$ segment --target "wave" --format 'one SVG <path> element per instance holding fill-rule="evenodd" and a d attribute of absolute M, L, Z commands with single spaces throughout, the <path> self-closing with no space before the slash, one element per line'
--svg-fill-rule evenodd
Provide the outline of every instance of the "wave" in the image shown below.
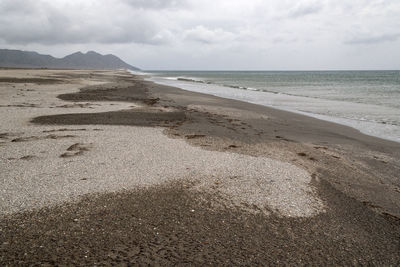
<path fill-rule="evenodd" d="M 151 73 L 147 73 L 142 71 L 137 71 L 126 69 L 128 72 L 134 75 L 143 75 L 147 76 L 152 75 Z"/>
<path fill-rule="evenodd" d="M 357 100 L 349 101 L 347 97 L 347 99 L 331 99 L 318 96 L 299 94 L 271 90 L 254 88 L 255 87 L 250 87 L 235 85 L 224 83 L 219 83 L 207 80 L 203 80 L 198 78 L 184 77 L 164 77 L 164 79 L 193 83 L 207 84 L 221 86 L 236 89 L 253 91 L 264 92 L 273 94 L 289 96 L 307 98 L 322 100 L 333 101 L 342 101 L 363 104 L 369 104 L 362 101 L 355 101 Z M 398 108 L 398 106 L 392 106 L 390 107 Z M 379 103 L 375 103 L 375 105 L 380 105 Z"/>
<path fill-rule="evenodd" d="M 320 98 L 312 96 L 298 95 L 296 94 L 286 93 L 275 91 L 263 89 L 259 89 L 251 87 L 242 86 L 229 84 L 224 84 L 216 83 L 211 81 L 184 77 L 164 77 L 165 79 L 193 83 L 209 84 L 227 87 L 235 89 L 245 90 L 254 91 L 265 92 L 269 93 L 286 95 L 290 96 L 305 97 L 320 99 Z"/>
<path fill-rule="evenodd" d="M 180 81 L 191 82 L 198 83 L 211 84 L 211 82 L 207 81 L 194 79 L 190 78 L 186 78 L 178 77 L 177 80 Z"/>
<path fill-rule="evenodd" d="M 231 88 L 245 90 L 258 91 L 262 91 L 262 90 L 250 87 L 238 86 L 239 85 L 223 84 L 215 83 L 211 81 L 198 79 L 183 77 L 166 77 L 166 79 L 171 80 L 181 81 L 186 82 L 197 83 L 206 84 L 210 84 L 222 86 Z"/>

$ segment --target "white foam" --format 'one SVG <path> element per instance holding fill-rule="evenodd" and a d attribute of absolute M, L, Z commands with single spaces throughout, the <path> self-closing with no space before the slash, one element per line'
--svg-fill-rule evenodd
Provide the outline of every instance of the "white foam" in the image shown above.
<path fill-rule="evenodd" d="M 151 75 L 150 73 L 147 73 L 139 70 L 137 71 L 127 69 L 126 71 L 127 71 L 132 74 L 134 75 L 138 75 L 142 76 Z"/>

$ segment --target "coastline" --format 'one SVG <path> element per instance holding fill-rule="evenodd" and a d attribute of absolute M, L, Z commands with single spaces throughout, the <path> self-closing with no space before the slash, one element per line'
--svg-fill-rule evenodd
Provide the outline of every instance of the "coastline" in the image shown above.
<path fill-rule="evenodd" d="M 399 112 L 392 107 L 379 106 L 369 103 L 358 103 L 308 96 L 282 92 L 257 89 L 249 87 L 246 83 L 237 83 L 241 85 L 223 85 L 216 82 L 209 81 L 199 77 L 195 78 L 176 78 L 153 75 L 148 77 L 144 74 L 147 80 L 165 85 L 179 88 L 190 91 L 209 94 L 220 97 L 242 101 L 300 114 L 315 118 L 332 122 L 354 128 L 365 134 L 392 141 L 400 142 L 400 127 L 395 124 L 388 123 L 387 120 L 391 118 L 400 116 Z M 365 116 L 371 118 L 365 120 Z M 324 110 L 322 113 L 321 106 Z M 179 72 L 174 74 L 178 75 Z"/>
<path fill-rule="evenodd" d="M 77 167 L 77 176 L 86 180 L 71 183 L 77 188 L 88 180 L 94 186 L 102 184 L 104 189 L 78 192 L 78 199 L 68 197 L 52 205 L 44 205 L 12 213 L 0 219 L 0 224 L 5 242 L 14 242 L 14 248 L 3 244 L 1 250 L 4 262 L 17 262 L 14 256 L 19 255 L 27 262 L 51 262 L 50 252 L 61 242 L 63 247 L 54 262 L 72 263 L 74 257 L 86 263 L 106 262 L 179 263 L 193 263 L 197 264 L 229 262 L 233 264 L 278 263 L 350 263 L 354 262 L 382 264 L 399 262 L 398 248 L 400 233 L 400 182 L 397 174 L 400 169 L 400 144 L 365 135 L 352 128 L 285 111 L 156 84 L 122 72 L 60 71 L 56 74 L 43 71 L 38 75 L 53 76 L 63 84 L 74 83 L 63 91 L 53 92 L 49 99 L 58 95 L 57 105 L 68 107 L 28 114 L 34 124 L 27 123 L 26 128 L 39 127 L 42 132 L 56 130 L 57 136 L 65 136 L 75 130 L 73 142 L 62 144 L 65 150 L 70 144 L 82 144 L 78 148 L 64 151 L 67 160 L 119 163 L 103 180 L 94 178 L 102 174 L 102 169 L 91 178 L 89 174 L 80 172 L 89 166 L 71 166 L 57 175 Z M 140 171 L 136 175 L 141 178 L 146 167 L 156 170 L 147 178 L 175 176 L 155 183 L 134 183 L 128 188 L 134 168 Z M 276 171 L 277 175 L 264 173 L 272 177 L 261 193 L 254 193 L 261 180 L 256 180 L 261 165 Z M 2 147 L 10 147 L 16 138 L 25 138 L 24 147 L 42 138 L 25 140 L 28 136 L 3 137 Z M 123 158 L 139 159 L 142 154 L 155 160 L 131 167 L 132 163 L 120 164 Z M 186 157 L 173 158 L 175 148 L 190 159 L 186 165 L 181 164 Z M 14 109 L 40 109 L 26 104 Z M 91 134 L 82 137 L 77 130 L 83 128 Z M 108 146 L 100 145 L 117 138 L 124 138 Z M 166 164 L 166 168 L 158 168 L 170 159 L 178 165 Z M 23 166 L 33 168 L 29 161 L 19 160 Z M 122 179 L 121 167 L 131 171 Z M 52 234 L 42 236 L 37 240 L 31 238 L 53 230 Z M 208 171 L 209 160 L 219 163 Z M 319 212 L 301 214 L 308 207 Z M 22 256 L 29 246 L 34 248 L 28 256 Z M 279 179 L 289 170 L 288 182 Z M 294 178 L 304 170 L 308 174 Z M 298 193 L 297 188 L 306 191 L 305 195 Z M 77 245 L 77 240 L 86 240 L 84 244 Z M 292 205 L 294 209 L 288 213 L 286 208 Z M 43 159 L 34 159 L 33 166 Z M 10 239 L 18 232 L 15 242 Z M 198 161 L 207 163 L 196 167 Z M 70 228 L 66 237 L 61 234 Z M 27 95 L 36 91 L 22 91 Z M 64 142 L 68 137 L 55 141 Z M 62 230 L 54 231 L 56 225 Z M 19 225 L 33 225 L 28 228 Z"/>
<path fill-rule="evenodd" d="M 184 91 L 196 93 L 200 95 L 205 95 L 228 100 L 236 101 L 258 106 L 265 107 L 268 109 L 283 111 L 281 112 L 286 113 L 294 114 L 313 119 L 327 122 L 331 124 L 333 129 L 335 126 L 332 125 L 339 125 L 345 127 L 341 129 L 350 128 L 356 131 L 361 135 L 363 135 L 382 140 L 388 141 L 390 143 L 395 143 L 400 144 L 400 141 L 394 140 L 395 139 L 386 138 L 366 133 L 348 124 L 338 122 L 331 119 L 324 119 L 329 116 L 327 116 L 294 110 L 285 109 L 281 109 L 277 107 L 250 102 L 243 100 L 239 99 L 220 96 L 215 94 L 198 92 L 176 86 L 172 86 L 154 81 L 150 78 L 144 77 L 143 80 L 163 86 L 177 88 Z M 143 76 L 147 76 L 147 74 L 132 74 L 140 77 Z M 343 130 L 346 132 L 351 132 L 349 131 Z"/>

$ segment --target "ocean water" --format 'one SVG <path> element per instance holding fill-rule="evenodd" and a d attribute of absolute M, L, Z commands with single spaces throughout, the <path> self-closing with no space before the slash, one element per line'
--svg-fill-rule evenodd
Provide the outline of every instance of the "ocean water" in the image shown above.
<path fill-rule="evenodd" d="M 174 86 L 187 90 L 210 94 L 222 97 L 240 100 L 298 113 L 350 126 L 359 130 L 363 133 L 395 141 L 400 142 L 400 71 L 232 71 L 152 71 L 147 73 L 147 79 L 162 84 Z"/>

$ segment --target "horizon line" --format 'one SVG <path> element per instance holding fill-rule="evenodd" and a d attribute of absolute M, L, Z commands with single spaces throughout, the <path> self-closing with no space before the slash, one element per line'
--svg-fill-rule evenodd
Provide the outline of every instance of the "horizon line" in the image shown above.
<path fill-rule="evenodd" d="M 181 72 L 189 71 L 206 72 L 206 71 L 213 72 L 301 72 L 299 71 L 308 72 L 315 72 L 322 71 L 320 72 L 337 71 L 400 71 L 400 69 L 318 69 L 312 69 L 300 70 L 302 69 L 294 70 L 296 69 L 288 70 L 262 70 L 258 69 L 252 70 L 244 70 L 236 69 L 238 70 L 220 69 L 216 70 L 210 69 L 211 70 L 203 69 L 185 69 L 187 70 L 179 69 L 141 69 L 141 71 L 167 71 L 174 72 L 172 71 Z"/>

